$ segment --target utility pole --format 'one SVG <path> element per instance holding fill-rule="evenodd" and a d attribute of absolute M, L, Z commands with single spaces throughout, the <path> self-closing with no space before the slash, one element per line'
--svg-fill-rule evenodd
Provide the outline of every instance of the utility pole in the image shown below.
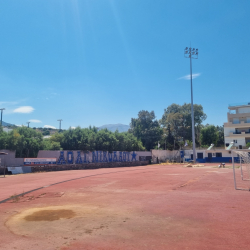
<path fill-rule="evenodd" d="M 59 121 L 59 131 L 61 131 L 61 123 L 62 119 L 58 119 L 57 121 Z"/>
<path fill-rule="evenodd" d="M 192 77 L 192 59 L 198 59 L 198 49 L 193 48 L 189 47 L 190 48 L 186 47 L 184 50 L 184 57 L 186 58 L 190 58 L 190 70 L 191 88 L 191 106 L 192 124 L 192 133 L 193 151 L 193 159 L 194 163 L 196 162 L 196 158 L 195 141 L 195 135 L 194 118 L 193 101 L 193 94 Z"/>
<path fill-rule="evenodd" d="M 28 126 L 29 129 L 29 126 L 30 122 L 27 122 Z"/>
<path fill-rule="evenodd" d="M 5 110 L 5 108 L 1 108 L 0 111 L 1 109 L 1 127 L 2 125 L 2 118 L 3 110 Z"/>

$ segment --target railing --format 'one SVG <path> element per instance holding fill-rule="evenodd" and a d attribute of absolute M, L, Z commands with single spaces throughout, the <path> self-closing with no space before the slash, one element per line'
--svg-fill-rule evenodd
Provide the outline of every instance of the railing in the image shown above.
<path fill-rule="evenodd" d="M 233 132 L 233 134 L 249 134 L 250 132 L 250 131 L 240 131 L 242 132 L 238 131 L 234 131 L 236 132 Z"/>
<path fill-rule="evenodd" d="M 240 106 L 244 106 L 249 105 L 250 107 L 250 102 L 243 102 L 241 103 L 237 103 L 229 104 L 229 107 Z"/>

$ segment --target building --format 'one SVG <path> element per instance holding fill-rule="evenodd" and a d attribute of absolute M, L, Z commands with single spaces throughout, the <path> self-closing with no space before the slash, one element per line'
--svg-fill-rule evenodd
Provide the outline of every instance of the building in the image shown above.
<path fill-rule="evenodd" d="M 224 134 L 225 146 L 227 147 L 232 142 L 234 142 L 234 146 L 239 149 L 245 148 L 247 143 L 250 142 L 250 102 L 246 103 L 236 104 L 229 105 L 228 110 L 229 108 L 229 112 L 227 114 L 227 121 L 224 125 Z"/>

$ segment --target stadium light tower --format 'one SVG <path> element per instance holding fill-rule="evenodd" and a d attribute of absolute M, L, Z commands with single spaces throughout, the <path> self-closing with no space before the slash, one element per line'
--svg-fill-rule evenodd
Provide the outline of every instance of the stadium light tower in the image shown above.
<path fill-rule="evenodd" d="M 62 119 L 58 119 L 57 121 L 59 121 L 59 132 L 61 129 L 61 123 Z"/>
<path fill-rule="evenodd" d="M 3 110 L 5 110 L 5 108 L 1 108 L 0 111 L 1 109 L 1 127 L 2 125 L 2 118 Z"/>
<path fill-rule="evenodd" d="M 29 126 L 30 122 L 27 122 L 28 126 L 29 129 Z"/>
<path fill-rule="evenodd" d="M 193 159 L 194 163 L 196 162 L 196 158 L 195 141 L 195 135 L 194 118 L 193 101 L 193 94 L 192 77 L 192 59 L 198 59 L 198 49 L 193 48 L 189 47 L 190 48 L 186 47 L 184 50 L 184 57 L 186 58 L 190 58 L 190 70 L 191 88 L 191 106 L 192 124 L 192 133 L 193 151 Z"/>

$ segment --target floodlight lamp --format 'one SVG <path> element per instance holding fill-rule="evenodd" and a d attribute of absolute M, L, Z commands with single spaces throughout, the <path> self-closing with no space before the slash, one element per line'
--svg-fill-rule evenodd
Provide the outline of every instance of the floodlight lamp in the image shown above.
<path fill-rule="evenodd" d="M 195 48 L 191 49 L 194 51 L 195 51 Z"/>

